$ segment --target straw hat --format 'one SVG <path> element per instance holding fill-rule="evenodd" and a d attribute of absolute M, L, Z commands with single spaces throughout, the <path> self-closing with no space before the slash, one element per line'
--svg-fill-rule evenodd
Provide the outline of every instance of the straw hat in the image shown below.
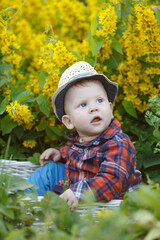
<path fill-rule="evenodd" d="M 54 111 L 58 119 L 61 121 L 62 117 L 65 114 L 64 109 L 64 101 L 65 95 L 68 89 L 74 84 L 79 81 L 86 79 L 92 79 L 101 81 L 104 86 L 105 90 L 106 90 L 109 102 L 113 103 L 115 99 L 117 92 L 118 88 L 118 84 L 109 80 L 104 74 L 101 74 L 97 73 L 95 69 L 88 63 L 84 61 L 79 61 L 71 66 L 65 70 L 61 77 L 58 85 L 58 89 L 55 92 L 52 98 L 52 102 Z"/>

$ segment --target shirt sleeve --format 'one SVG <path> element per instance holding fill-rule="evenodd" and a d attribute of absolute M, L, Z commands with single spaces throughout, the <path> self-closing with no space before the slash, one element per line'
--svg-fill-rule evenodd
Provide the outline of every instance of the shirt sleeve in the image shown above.
<path fill-rule="evenodd" d="M 114 141 L 110 144 L 106 146 L 106 150 L 104 153 L 103 160 L 101 163 L 99 170 L 96 175 L 92 178 L 88 179 L 84 179 L 70 186 L 70 188 L 74 193 L 78 200 L 82 198 L 84 191 L 88 190 L 92 191 L 95 196 L 96 196 L 97 200 L 102 200 L 109 201 L 112 199 L 116 199 L 120 198 L 123 187 L 125 186 L 129 188 L 131 184 L 132 180 L 132 173 L 134 176 L 135 167 L 136 163 L 134 146 L 133 146 L 132 142 L 128 142 L 128 140 L 118 141 L 118 142 Z"/>
<path fill-rule="evenodd" d="M 66 154 L 69 148 L 68 145 L 69 145 L 67 142 L 66 144 L 57 148 L 60 152 L 61 156 L 61 161 L 65 163 L 67 161 L 66 156 Z"/>

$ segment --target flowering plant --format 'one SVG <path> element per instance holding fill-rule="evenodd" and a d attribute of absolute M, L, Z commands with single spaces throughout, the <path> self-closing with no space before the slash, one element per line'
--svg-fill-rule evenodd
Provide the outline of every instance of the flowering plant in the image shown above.
<path fill-rule="evenodd" d="M 52 110 L 51 97 L 56 89 L 61 73 L 70 65 L 79 60 L 85 60 L 95 67 L 97 71 L 106 74 L 110 79 L 119 83 L 119 93 L 114 106 L 114 116 L 118 118 L 122 124 L 123 130 L 127 132 L 136 143 L 137 151 L 139 151 L 139 144 L 142 143 L 140 134 L 134 134 L 147 126 L 145 121 L 144 114 L 148 108 L 147 101 L 155 95 L 160 96 L 160 17 L 159 8 L 154 6 L 158 2 L 143 0 L 103 0 L 99 1 L 95 0 L 87 0 L 83 1 L 77 0 L 51 0 L 47 1 L 31 0 L 11 0 L 1 0 L 0 5 L 0 117 L 1 124 L 0 129 L 2 135 L 0 138 L 1 158 L 20 159 L 28 159 L 29 156 L 31 161 L 37 161 L 39 155 L 45 148 L 60 145 L 65 142 L 64 127 L 55 117 Z M 139 167 L 145 167 L 140 164 L 142 159 L 138 159 Z M 159 164 L 155 160 L 155 165 Z M 151 157 L 154 158 L 154 152 Z M 38 157 L 32 157 L 33 154 Z"/>

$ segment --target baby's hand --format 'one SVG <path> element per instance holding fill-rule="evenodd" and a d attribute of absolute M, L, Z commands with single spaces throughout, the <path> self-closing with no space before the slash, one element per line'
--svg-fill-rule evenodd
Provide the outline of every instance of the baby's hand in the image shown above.
<path fill-rule="evenodd" d="M 44 161 L 47 160 L 51 159 L 56 162 L 60 160 L 61 158 L 61 156 L 60 151 L 54 148 L 51 148 L 47 149 L 41 154 L 40 159 L 40 165 L 43 166 L 44 166 Z"/>
<path fill-rule="evenodd" d="M 67 189 L 65 192 L 60 195 L 61 198 L 66 201 L 69 206 L 72 206 L 78 204 L 78 201 L 76 197 L 71 189 Z M 75 208 L 71 208 L 72 211 L 76 209 Z"/>

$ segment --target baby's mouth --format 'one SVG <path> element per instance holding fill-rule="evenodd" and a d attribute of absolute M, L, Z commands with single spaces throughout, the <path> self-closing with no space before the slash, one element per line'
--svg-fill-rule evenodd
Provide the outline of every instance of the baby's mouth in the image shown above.
<path fill-rule="evenodd" d="M 92 123 L 99 123 L 101 120 L 101 118 L 97 116 L 93 118 L 91 122 Z"/>

